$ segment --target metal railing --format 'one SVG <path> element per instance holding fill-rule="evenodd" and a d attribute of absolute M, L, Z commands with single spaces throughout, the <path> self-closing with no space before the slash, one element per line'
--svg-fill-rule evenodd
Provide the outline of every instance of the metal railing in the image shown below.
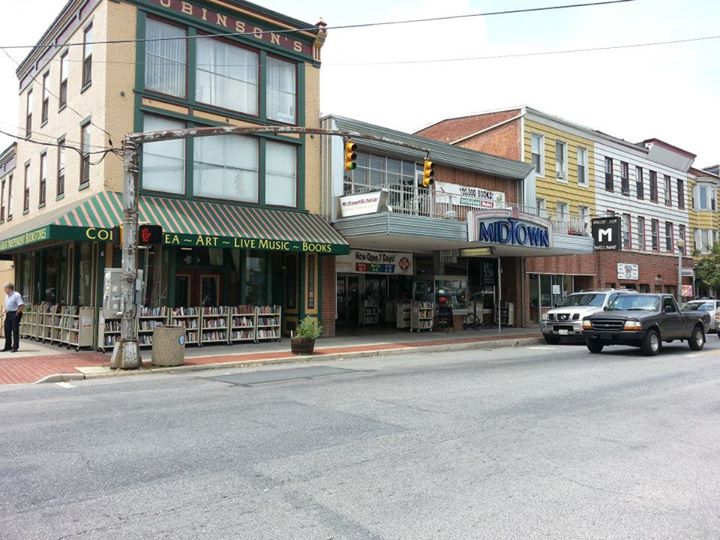
<path fill-rule="evenodd" d="M 469 212 L 485 209 L 502 208 L 517 209 L 518 213 L 523 213 L 537 216 L 550 222 L 553 232 L 557 234 L 576 236 L 590 236 L 590 219 L 579 215 L 559 214 L 550 214 L 542 209 L 532 206 L 523 206 L 452 194 L 437 192 L 432 189 L 424 189 L 411 185 L 379 185 L 371 186 L 345 183 L 345 194 L 355 194 L 380 190 L 384 191 L 387 196 L 387 211 L 399 214 L 435 218 L 462 222 L 466 222 Z"/>

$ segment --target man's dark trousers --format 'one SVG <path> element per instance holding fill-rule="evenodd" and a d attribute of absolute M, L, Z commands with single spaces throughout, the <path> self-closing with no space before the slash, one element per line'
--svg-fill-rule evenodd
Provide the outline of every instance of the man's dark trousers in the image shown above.
<path fill-rule="evenodd" d="M 16 312 L 7 312 L 4 324 L 5 340 L 5 349 L 13 349 L 17 350 L 19 347 L 19 328 L 21 316 Z"/>

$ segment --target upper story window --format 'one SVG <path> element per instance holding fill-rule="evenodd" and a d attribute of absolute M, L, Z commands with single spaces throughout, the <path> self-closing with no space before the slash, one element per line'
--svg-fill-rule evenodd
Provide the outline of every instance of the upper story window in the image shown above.
<path fill-rule="evenodd" d="M 568 203 L 564 202 L 556 202 L 556 216 L 559 222 L 564 222 L 568 221 L 569 215 L 569 207 Z"/>
<path fill-rule="evenodd" d="M 577 147 L 577 176 L 579 185 L 587 185 L 589 181 L 588 174 L 588 154 L 587 149 L 582 147 Z"/>
<path fill-rule="evenodd" d="M 638 230 L 638 243 L 637 248 L 641 250 L 646 250 L 646 224 L 645 217 L 638 216 L 637 226 Z"/>
<path fill-rule="evenodd" d="M 296 192 L 297 178 L 297 149 L 294 145 L 268 141 L 266 147 L 265 204 L 292 207 L 297 206 L 297 196 Z"/>
<path fill-rule="evenodd" d="M 698 184 L 695 189 L 696 193 L 695 198 L 695 209 L 701 211 L 716 211 L 716 194 L 715 190 L 712 186 L 703 184 Z"/>
<path fill-rule="evenodd" d="M 679 248 L 683 255 L 687 255 L 687 229 L 685 225 L 680 223 L 679 227 L 679 231 L 678 236 L 683 242 L 683 247 Z"/>
<path fill-rule="evenodd" d="M 297 83 L 296 64 L 271 57 L 267 57 L 267 76 L 266 85 L 267 115 L 268 119 L 274 120 L 290 124 L 296 123 Z"/>
<path fill-rule="evenodd" d="M 659 251 L 660 241 L 659 220 L 655 219 L 651 219 L 651 235 L 652 251 Z"/>
<path fill-rule="evenodd" d="M 628 249 L 632 247 L 631 243 L 632 235 L 631 218 L 630 214 L 626 213 L 622 215 L 622 242 L 623 248 Z"/>
<path fill-rule="evenodd" d="M 26 138 L 30 138 L 32 134 L 32 126 L 33 104 L 32 102 L 33 98 L 33 92 L 31 87 L 27 92 L 26 99 L 26 123 L 25 127 L 26 131 Z"/>
<path fill-rule="evenodd" d="M 637 198 L 640 200 L 644 199 L 644 175 L 642 167 L 636 165 L 636 188 Z"/>
<path fill-rule="evenodd" d="M 90 128 L 91 124 L 87 123 L 81 127 L 81 159 L 80 178 L 79 182 L 81 187 L 82 187 L 88 184 L 90 180 L 90 162 L 91 140 L 91 132 Z"/>
<path fill-rule="evenodd" d="M 531 147 L 532 163 L 535 168 L 538 175 L 542 176 L 545 174 L 544 165 L 544 136 L 539 134 L 531 134 Z"/>
<path fill-rule="evenodd" d="M 185 194 L 185 139 L 155 142 L 143 145 L 142 170 L 142 187 L 146 190 L 178 194 Z M 184 122 L 151 115 L 145 115 L 143 119 L 143 131 L 157 131 L 165 129 L 182 129 L 186 127 Z"/>
<path fill-rule="evenodd" d="M 12 174 L 8 176 L 7 193 L 7 219 L 9 222 L 12 218 L 12 214 L 13 192 L 13 176 Z"/>
<path fill-rule="evenodd" d="M 674 249 L 674 227 L 672 222 L 665 222 L 665 248 L 668 253 L 673 253 Z"/>
<path fill-rule="evenodd" d="M 567 143 L 566 143 L 557 139 L 556 144 L 556 178 L 562 180 L 567 180 L 567 167 L 568 163 L 567 154 Z"/>
<path fill-rule="evenodd" d="M 200 102 L 222 108 L 252 115 L 258 115 L 258 77 L 259 67 L 258 54 L 252 51 L 225 41 L 205 38 L 197 40 L 196 92 L 195 99 Z"/>
<path fill-rule="evenodd" d="M 39 193 L 39 205 L 41 206 L 46 203 L 47 185 L 47 152 L 40 154 L 40 164 Z"/>
<path fill-rule="evenodd" d="M 29 182 L 30 166 L 30 162 L 27 162 L 24 166 L 24 175 L 23 182 L 24 180 L 23 189 L 23 211 L 24 213 L 29 211 L 30 203 L 30 189 Z"/>
<path fill-rule="evenodd" d="M 5 221 L 5 195 L 6 181 L 4 178 L 0 184 L 0 222 Z"/>
<path fill-rule="evenodd" d="M 623 195 L 629 196 L 630 194 L 629 166 L 627 162 L 621 162 L 621 191 Z"/>
<path fill-rule="evenodd" d="M 650 200 L 653 202 L 658 202 L 658 194 L 657 171 L 649 171 L 650 196 Z"/>
<path fill-rule="evenodd" d="M 684 209 L 686 205 L 685 204 L 685 185 L 683 179 L 678 178 L 676 182 L 676 186 L 678 201 L 678 209 Z"/>
<path fill-rule="evenodd" d="M 259 141 L 255 138 L 232 135 L 201 137 L 194 141 L 194 176 L 193 180 L 194 192 L 196 196 L 256 203 L 258 202 L 259 165 Z"/>
<path fill-rule="evenodd" d="M 66 157 L 65 140 L 63 139 L 58 142 L 57 167 L 57 176 L 56 195 L 59 196 L 64 194 L 65 186 L 65 173 Z"/>
<path fill-rule="evenodd" d="M 540 217 L 547 219 L 548 217 L 546 200 L 543 198 L 536 198 L 536 203 L 537 215 Z"/>
<path fill-rule="evenodd" d="M 186 29 L 153 19 L 148 19 L 146 27 L 145 62 L 145 87 L 150 90 L 177 97 L 186 97 L 186 72 L 187 54 Z"/>
<path fill-rule="evenodd" d="M 711 251 L 713 247 L 714 243 L 714 231 L 710 229 L 695 229 L 695 246 L 697 251 L 701 253 L 707 253 Z"/>
<path fill-rule="evenodd" d="M 67 105 L 68 87 L 69 66 L 68 63 L 68 51 L 66 51 L 61 55 L 60 64 L 60 75 L 59 82 L 60 80 L 59 93 L 59 109 L 63 109 Z"/>
<path fill-rule="evenodd" d="M 82 79 L 82 88 L 84 89 L 91 85 L 92 81 L 92 66 L 93 44 L 92 42 L 93 38 L 93 28 L 91 23 L 89 26 L 85 28 L 83 36 L 83 46 Z"/>
<path fill-rule="evenodd" d="M 614 178 L 613 163 L 613 159 L 609 157 L 605 157 L 605 187 L 606 191 L 613 192 L 614 190 Z"/>
<path fill-rule="evenodd" d="M 664 175 L 664 202 L 666 206 L 672 206 L 672 183 L 670 175 Z"/>
<path fill-rule="evenodd" d="M 381 156 L 358 151 L 357 167 L 352 173 L 351 179 L 354 186 L 372 187 L 391 186 L 395 185 L 414 186 L 417 172 L 420 166 L 412 161 L 408 161 L 385 156 Z"/>
<path fill-rule="evenodd" d="M 41 121 L 41 126 L 48 122 L 49 110 L 49 91 L 48 87 L 49 77 L 51 75 L 47 71 L 42 78 L 42 98 Z"/>

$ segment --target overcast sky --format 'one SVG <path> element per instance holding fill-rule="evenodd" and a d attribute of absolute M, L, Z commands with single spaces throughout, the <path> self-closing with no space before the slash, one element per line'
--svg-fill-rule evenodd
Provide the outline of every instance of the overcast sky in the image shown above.
<path fill-rule="evenodd" d="M 696 167 L 720 162 L 720 146 L 716 128 L 720 123 L 720 40 L 614 51 L 446 63 L 381 65 L 377 62 L 485 56 L 673 40 L 720 34 L 720 3 L 716 0 L 638 0 L 629 3 L 568 10 L 352 30 L 331 30 L 323 51 L 322 114 L 336 113 L 410 132 L 446 117 L 525 104 L 634 142 L 655 136 L 697 154 Z M 335 25 L 575 3 L 569 0 L 368 0 L 353 2 L 333 0 L 259 0 L 262 5 L 314 24 L 321 15 L 330 26 Z M 0 45 L 36 42 L 66 0 L 24 0 L 2 14 Z M 15 64 L 0 53 L 0 122 L 4 130 L 18 126 Z M 18 61 L 24 54 L 12 51 Z"/>

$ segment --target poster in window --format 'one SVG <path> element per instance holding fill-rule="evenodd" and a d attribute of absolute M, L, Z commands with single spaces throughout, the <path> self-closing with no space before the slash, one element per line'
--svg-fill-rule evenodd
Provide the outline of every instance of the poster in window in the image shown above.
<path fill-rule="evenodd" d="M 307 262 L 307 274 L 308 284 L 307 288 L 308 292 L 308 303 L 307 308 L 311 310 L 315 309 L 315 267 L 316 255 L 308 255 Z"/>

